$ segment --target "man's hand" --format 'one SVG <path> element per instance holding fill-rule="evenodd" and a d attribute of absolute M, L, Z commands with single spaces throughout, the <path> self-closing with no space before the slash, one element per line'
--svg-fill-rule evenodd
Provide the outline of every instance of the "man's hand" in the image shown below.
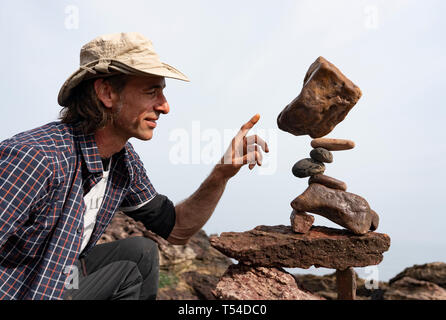
<path fill-rule="evenodd" d="M 258 146 L 260 146 L 264 152 L 269 152 L 266 142 L 256 135 L 245 137 L 249 130 L 258 122 L 260 115 L 253 116 L 247 123 L 243 125 L 238 133 L 233 139 L 230 146 L 219 163 L 200 186 L 199 189 L 188 198 L 175 206 L 176 215 L 176 219 L 174 227 L 167 240 L 171 243 L 180 245 L 185 243 L 204 225 L 211 215 L 215 208 L 223 193 L 228 180 L 238 172 L 242 166 L 249 163 L 249 168 L 252 169 L 257 164 L 262 165 L 262 154 Z"/>
<path fill-rule="evenodd" d="M 233 139 L 228 149 L 215 169 L 219 171 L 223 178 L 228 179 L 235 175 L 241 168 L 244 164 L 249 164 L 249 169 L 252 170 L 256 164 L 261 166 L 263 157 L 259 147 L 259 145 L 264 152 L 269 152 L 267 144 L 265 141 L 256 135 L 246 136 L 249 130 L 257 123 L 260 118 L 260 114 L 255 114 L 248 122 L 243 125 L 238 133 Z"/>

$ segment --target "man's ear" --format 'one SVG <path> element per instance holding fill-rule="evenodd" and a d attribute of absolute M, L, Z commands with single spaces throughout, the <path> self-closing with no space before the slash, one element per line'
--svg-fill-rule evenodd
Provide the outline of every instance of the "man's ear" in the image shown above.
<path fill-rule="evenodd" d="M 101 78 L 94 81 L 94 88 L 98 98 L 104 105 L 104 106 L 108 108 L 112 108 L 114 100 L 116 95 L 113 90 L 110 84 L 106 81 L 103 81 L 105 80 Z"/>

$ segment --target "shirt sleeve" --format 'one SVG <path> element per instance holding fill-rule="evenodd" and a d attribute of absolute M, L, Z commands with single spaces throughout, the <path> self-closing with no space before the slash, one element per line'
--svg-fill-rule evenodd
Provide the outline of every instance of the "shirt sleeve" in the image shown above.
<path fill-rule="evenodd" d="M 154 232 L 165 239 L 168 238 L 175 224 L 176 214 L 174 205 L 165 195 L 157 194 L 153 199 L 136 210 L 128 211 L 123 210 L 124 213 L 136 221 L 141 221 L 147 229 Z"/>
<path fill-rule="evenodd" d="M 17 144 L 0 143 L 0 246 L 2 246 L 12 234 L 28 220 L 30 210 L 35 203 L 45 198 L 48 194 L 48 188 L 52 173 L 50 168 L 46 159 L 39 150 L 29 146 Z"/>
<path fill-rule="evenodd" d="M 130 143 L 127 143 L 126 145 L 128 161 L 128 166 L 131 171 L 131 182 L 123 201 L 120 206 L 120 210 L 125 211 L 129 211 L 134 210 L 149 202 L 154 198 L 157 193 L 155 189 L 150 181 L 148 177 L 145 169 L 142 162 Z"/>

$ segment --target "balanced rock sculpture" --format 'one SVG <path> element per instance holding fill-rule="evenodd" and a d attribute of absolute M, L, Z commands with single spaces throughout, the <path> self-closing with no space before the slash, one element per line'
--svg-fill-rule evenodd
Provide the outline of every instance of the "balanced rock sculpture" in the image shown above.
<path fill-rule="evenodd" d="M 324 174 L 326 169 L 325 163 L 333 163 L 333 151 L 351 150 L 356 146 L 352 140 L 322 137 L 332 131 L 337 124 L 341 122 L 355 105 L 362 95 L 361 90 L 337 68 L 323 57 L 319 57 L 310 67 L 305 76 L 303 87 L 300 94 L 279 114 L 277 121 L 279 128 L 294 135 L 309 135 L 314 139 L 310 142 L 313 149 L 310 153 L 310 157 L 297 161 L 292 168 L 292 174 L 299 178 L 309 177 L 309 186 L 305 192 L 293 200 L 291 205 L 294 210 L 290 217 L 293 230 L 297 233 L 305 233 L 309 231 L 309 220 L 304 220 L 306 212 L 319 214 L 357 234 L 362 235 L 377 228 L 379 220 L 378 216 L 370 207 L 366 200 L 358 195 L 348 192 L 346 183 Z"/>
<path fill-rule="evenodd" d="M 252 230 L 240 233 L 236 232 L 228 232 L 210 238 L 210 244 L 224 254 L 238 261 L 238 265 L 231 266 L 219 282 L 215 291 L 216 297 L 224 299 L 310 299 L 318 298 L 301 291 L 294 281 L 280 268 L 308 268 L 312 266 L 336 269 L 338 299 L 356 299 L 356 282 L 353 268 L 379 264 L 390 245 L 389 235 L 372 232 L 378 228 L 379 217 L 364 198 L 347 191 L 346 183 L 324 174 L 326 169 L 325 163 L 333 163 L 333 151 L 349 150 L 356 146 L 352 140 L 327 138 L 323 136 L 331 132 L 346 116 L 362 95 L 361 90 L 347 78 L 332 64 L 320 56 L 310 67 L 305 77 L 301 93 L 279 114 L 277 121 L 279 128 L 294 135 L 308 135 L 312 137 L 310 157 L 297 161 L 292 168 L 292 173 L 299 178 L 309 177 L 308 188 L 291 202 L 290 226 L 258 226 Z M 306 212 L 318 214 L 342 226 L 348 230 L 313 226 L 314 217 Z M 254 283 L 256 287 L 255 292 L 251 289 Z M 258 289 L 259 283 L 266 285 Z"/>

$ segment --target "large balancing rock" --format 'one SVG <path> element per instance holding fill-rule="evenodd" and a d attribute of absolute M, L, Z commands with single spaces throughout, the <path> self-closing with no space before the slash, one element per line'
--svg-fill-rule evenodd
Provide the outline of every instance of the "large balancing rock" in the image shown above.
<path fill-rule="evenodd" d="M 219 236 L 210 236 L 210 242 L 212 246 L 227 256 L 233 258 L 246 265 L 270 267 L 301 268 L 307 269 L 312 266 L 344 270 L 350 267 L 362 267 L 379 264 L 383 258 L 383 253 L 390 248 L 390 237 L 386 234 L 371 232 L 361 236 L 353 234 L 345 229 L 340 230 L 326 227 L 314 226 L 305 234 L 294 233 L 290 226 L 279 225 L 277 226 L 258 226 L 252 230 L 244 232 L 224 232 Z"/>
<path fill-rule="evenodd" d="M 318 214 L 348 229 L 356 234 L 366 234 L 371 228 L 375 230 L 374 215 L 367 201 L 358 195 L 340 190 L 332 189 L 317 183 L 312 183 L 305 191 L 291 202 L 291 207 L 297 211 L 308 212 Z"/>
<path fill-rule="evenodd" d="M 313 138 L 323 137 L 332 131 L 338 123 L 342 121 L 360 98 L 362 94 L 360 89 L 353 82 L 343 75 L 337 67 L 322 57 L 319 57 L 310 67 L 306 74 L 302 91 L 279 115 L 277 119 L 277 123 L 279 128 L 294 135 L 309 135 Z"/>

